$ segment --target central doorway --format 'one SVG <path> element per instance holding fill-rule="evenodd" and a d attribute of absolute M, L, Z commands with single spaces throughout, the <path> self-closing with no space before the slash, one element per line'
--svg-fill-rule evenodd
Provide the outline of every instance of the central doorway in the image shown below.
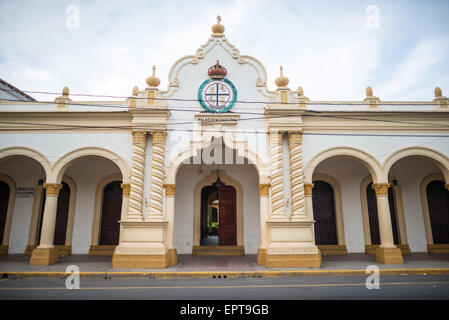
<path fill-rule="evenodd" d="M 206 186 L 201 190 L 201 231 L 200 246 L 237 246 L 237 223 L 236 200 L 236 191 L 234 187 L 226 185 L 218 178 L 212 185 Z"/>
<path fill-rule="evenodd" d="M 224 171 L 217 171 L 199 182 L 195 188 L 194 195 L 194 241 L 192 249 L 192 255 L 245 255 L 243 241 L 243 190 L 239 182 L 226 175 Z"/>

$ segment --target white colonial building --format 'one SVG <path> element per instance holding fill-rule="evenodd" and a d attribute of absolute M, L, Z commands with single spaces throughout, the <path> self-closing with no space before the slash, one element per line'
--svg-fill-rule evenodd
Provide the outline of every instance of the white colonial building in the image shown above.
<path fill-rule="evenodd" d="M 0 254 L 28 254 L 31 266 L 57 263 L 59 255 L 78 254 L 111 255 L 113 268 L 164 268 L 177 264 L 177 254 L 257 254 L 259 264 L 269 267 L 321 267 L 321 254 L 367 253 L 376 255 L 376 260 L 383 263 L 403 263 L 403 254 L 418 252 L 449 252 L 449 117 L 448 100 L 436 87 L 434 100 L 422 102 L 386 102 L 374 96 L 370 87 L 366 91 L 366 98 L 360 101 L 314 101 L 306 97 L 301 87 L 295 91 L 288 87 L 289 79 L 282 74 L 275 80 L 276 88 L 270 90 L 265 67 L 255 58 L 243 54 L 225 38 L 223 26 L 218 21 L 209 40 L 192 55 L 184 57 L 175 62 L 169 73 L 169 85 L 165 92 L 158 88 L 160 81 L 154 73 L 146 80 L 148 87 L 144 89 L 135 88 L 127 101 L 75 101 L 66 87 L 62 95 L 52 102 L 33 101 L 17 89 L 4 86 L 0 102 Z"/>

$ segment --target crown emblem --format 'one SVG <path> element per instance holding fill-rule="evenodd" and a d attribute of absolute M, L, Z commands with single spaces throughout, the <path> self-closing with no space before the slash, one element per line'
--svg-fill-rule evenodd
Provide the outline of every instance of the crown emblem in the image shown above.
<path fill-rule="evenodd" d="M 211 79 L 222 79 L 226 77 L 227 73 L 227 72 L 226 68 L 220 65 L 218 59 L 216 63 L 216 64 L 209 68 L 208 70 L 208 74 Z"/>

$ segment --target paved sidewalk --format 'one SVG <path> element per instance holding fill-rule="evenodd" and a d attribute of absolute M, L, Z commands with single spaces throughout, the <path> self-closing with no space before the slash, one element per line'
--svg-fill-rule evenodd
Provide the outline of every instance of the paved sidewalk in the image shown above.
<path fill-rule="evenodd" d="M 72 265 L 78 266 L 82 276 L 114 276 L 147 277 L 176 278 L 225 276 L 229 277 L 248 276 L 287 276 L 328 274 L 351 275 L 364 274 L 366 268 L 371 265 L 377 265 L 383 274 L 395 274 L 408 273 L 412 274 L 435 273 L 444 273 L 449 274 L 449 254 L 433 255 L 422 253 L 416 253 L 404 256 L 404 265 L 385 265 L 376 262 L 374 255 L 360 254 L 336 255 L 322 256 L 323 263 L 321 268 L 275 269 L 257 265 L 257 255 L 233 256 L 196 256 L 182 254 L 178 255 L 178 265 L 165 269 L 116 269 L 112 268 L 110 256 L 100 256 L 78 255 L 62 256 L 57 264 L 47 266 L 33 267 L 29 265 L 29 257 L 22 255 L 10 255 L 0 256 L 0 276 L 7 277 L 49 277 L 64 276 L 67 266 Z"/>

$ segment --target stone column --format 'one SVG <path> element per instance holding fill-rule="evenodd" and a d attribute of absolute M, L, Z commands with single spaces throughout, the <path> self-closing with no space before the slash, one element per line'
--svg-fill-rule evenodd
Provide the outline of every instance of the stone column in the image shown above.
<path fill-rule="evenodd" d="M 129 209 L 129 205 L 130 189 L 130 184 L 121 184 L 122 192 L 122 201 L 121 216 L 121 220 L 125 220 Z"/>
<path fill-rule="evenodd" d="M 305 205 L 304 182 L 304 172 L 302 162 L 302 134 L 299 132 L 289 132 L 288 135 L 289 149 L 290 163 L 291 191 L 292 207 L 292 211 L 291 220 L 302 219 L 306 218 Z"/>
<path fill-rule="evenodd" d="M 44 186 L 46 190 L 46 200 L 44 209 L 41 233 L 40 244 L 37 248 L 33 250 L 29 263 L 33 266 L 38 266 L 54 264 L 58 261 L 58 253 L 57 249 L 54 245 L 54 238 L 57 208 L 59 192 L 62 187 L 62 184 L 49 183 L 45 183 Z"/>
<path fill-rule="evenodd" d="M 165 184 L 165 209 L 166 219 L 168 220 L 167 233 L 168 262 L 168 267 L 173 266 L 177 264 L 177 252 L 174 246 L 174 224 L 175 196 L 176 184 Z"/>
<path fill-rule="evenodd" d="M 282 151 L 282 132 L 275 131 L 271 131 L 269 136 L 270 138 L 270 149 L 271 171 L 271 217 L 284 219 L 286 218 L 284 210 L 284 187 L 283 174 Z"/>
<path fill-rule="evenodd" d="M 146 138 L 146 131 L 136 131 L 132 133 L 133 137 L 133 153 L 131 173 L 131 179 L 130 200 L 129 210 L 128 214 L 126 218 L 127 221 L 143 221 L 143 212 L 142 208 L 143 200 L 144 176 L 145 160 Z"/>
<path fill-rule="evenodd" d="M 394 245 L 394 241 L 392 229 L 390 210 L 389 208 L 388 193 L 389 183 L 378 183 L 371 186 L 375 190 L 376 196 L 379 227 L 381 244 L 376 250 L 376 261 L 386 264 L 403 264 L 403 259 L 401 250 Z"/>
<path fill-rule="evenodd" d="M 166 132 L 156 131 L 152 133 L 152 168 L 151 177 L 150 200 L 150 211 L 148 217 L 150 219 L 155 218 L 159 218 L 159 219 L 163 217 L 163 193 L 165 174 L 165 154 Z"/>
<path fill-rule="evenodd" d="M 266 222 L 268 218 L 269 214 L 269 192 L 270 184 L 259 184 L 260 202 L 260 236 L 261 240 L 260 243 L 260 247 L 258 251 L 257 261 L 259 265 L 263 266 L 265 263 L 266 250 L 268 243 L 268 234 Z"/>

